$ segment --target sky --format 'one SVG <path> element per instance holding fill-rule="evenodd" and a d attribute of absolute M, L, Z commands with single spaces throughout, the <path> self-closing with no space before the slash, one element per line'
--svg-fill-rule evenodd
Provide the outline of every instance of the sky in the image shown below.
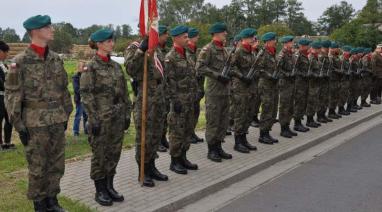
<path fill-rule="evenodd" d="M 101 0 L 0 0 L 1 4 L 2 12 L 0 20 L 0 27 L 4 29 L 8 27 L 14 28 L 21 37 L 25 31 L 22 26 L 22 22 L 33 15 L 42 14 L 47 14 L 51 16 L 53 22 L 69 22 L 77 28 L 81 28 L 96 24 L 106 25 L 111 24 L 116 25 L 129 24 L 135 31 L 138 21 L 140 0 L 111 0 L 107 1 Z M 326 8 L 341 1 L 342 0 L 301 0 L 305 9 L 304 13 L 309 20 L 315 21 L 323 12 Z M 360 10 L 365 5 L 367 0 L 347 0 L 356 10 Z M 231 0 L 204 0 L 213 4 L 219 8 L 231 2 Z"/>

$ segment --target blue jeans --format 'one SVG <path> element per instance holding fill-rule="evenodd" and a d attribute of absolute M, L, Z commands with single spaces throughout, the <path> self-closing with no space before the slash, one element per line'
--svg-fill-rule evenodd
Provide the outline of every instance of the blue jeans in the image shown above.
<path fill-rule="evenodd" d="M 79 134 L 79 127 L 81 119 L 82 116 L 83 118 L 83 126 L 85 134 L 87 134 L 86 123 L 88 118 L 86 113 L 85 112 L 82 104 L 76 104 L 76 109 L 74 121 L 73 128 L 73 133 L 75 134 Z"/>

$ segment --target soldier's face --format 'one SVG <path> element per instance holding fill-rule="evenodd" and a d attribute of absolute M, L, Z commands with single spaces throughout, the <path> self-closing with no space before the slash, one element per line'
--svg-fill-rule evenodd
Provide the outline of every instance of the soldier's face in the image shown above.
<path fill-rule="evenodd" d="M 189 40 L 188 35 L 188 33 L 184 33 L 178 36 L 174 37 L 174 43 L 175 43 L 180 46 L 185 47 L 187 46 Z"/>
<path fill-rule="evenodd" d="M 253 45 L 255 43 L 253 38 L 243 38 L 242 41 L 242 43 Z"/>
<path fill-rule="evenodd" d="M 266 42 L 267 44 L 267 46 L 272 47 L 276 47 L 276 45 L 277 41 L 275 40 L 271 40 Z"/>
<path fill-rule="evenodd" d="M 226 40 L 227 34 L 228 34 L 225 30 L 224 32 L 216 33 L 214 35 L 214 39 L 216 39 L 220 41 L 225 42 Z"/>
<path fill-rule="evenodd" d="M 6 59 L 8 54 L 8 52 L 3 52 L 5 51 L 0 50 L 0 61 L 2 61 Z"/>
<path fill-rule="evenodd" d="M 159 43 L 162 44 L 166 43 L 168 39 L 169 36 L 168 33 L 165 33 L 160 36 L 159 37 Z"/>
<path fill-rule="evenodd" d="M 291 49 L 293 46 L 293 41 L 289 41 L 291 42 L 288 42 L 284 44 L 284 48 L 289 49 Z"/>
<path fill-rule="evenodd" d="M 52 25 L 49 25 L 42 28 L 34 30 L 32 30 L 32 38 L 36 38 L 40 40 L 42 40 L 48 42 L 54 40 L 54 29 Z"/>
<path fill-rule="evenodd" d="M 196 44 L 197 43 L 199 39 L 199 34 L 198 36 L 191 38 L 189 38 L 189 41 Z"/>
<path fill-rule="evenodd" d="M 375 51 L 378 53 L 381 53 L 382 51 L 382 47 L 379 47 L 378 49 L 377 47 Z"/>
<path fill-rule="evenodd" d="M 110 39 L 106 40 L 102 42 L 98 42 L 97 45 L 98 49 L 105 52 L 110 53 L 112 52 L 114 45 L 114 41 L 113 39 Z"/>
<path fill-rule="evenodd" d="M 305 45 L 300 45 L 299 48 L 300 51 L 307 51 L 309 48 L 309 46 Z"/>

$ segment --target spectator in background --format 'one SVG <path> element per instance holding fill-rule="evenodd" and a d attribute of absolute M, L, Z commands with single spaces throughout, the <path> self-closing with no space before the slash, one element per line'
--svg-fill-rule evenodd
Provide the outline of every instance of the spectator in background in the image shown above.
<path fill-rule="evenodd" d="M 1 149 L 5 150 L 15 148 L 15 145 L 11 143 L 12 127 L 12 126 L 9 121 L 7 112 L 4 103 L 4 88 L 5 76 L 8 70 L 8 69 L 7 65 L 3 63 L 4 61 L 7 57 L 9 49 L 9 47 L 5 42 L 1 41 L 0 42 L 0 141 Z M 4 143 L 3 141 L 2 132 L 4 129 Z M 5 120 L 4 127 L 3 126 L 3 120 Z"/>
<path fill-rule="evenodd" d="M 73 128 L 73 132 L 74 136 L 79 136 L 79 126 L 81 121 L 81 117 L 83 117 L 83 122 L 84 134 L 88 134 L 86 126 L 86 123 L 88 118 L 86 112 L 85 112 L 81 102 L 80 91 L 79 92 L 80 86 L 80 81 L 81 73 L 83 72 L 84 62 L 80 61 L 78 64 L 78 68 L 77 72 L 72 78 L 73 82 L 74 96 L 74 100 L 76 108 L 75 116 L 74 121 Z"/>

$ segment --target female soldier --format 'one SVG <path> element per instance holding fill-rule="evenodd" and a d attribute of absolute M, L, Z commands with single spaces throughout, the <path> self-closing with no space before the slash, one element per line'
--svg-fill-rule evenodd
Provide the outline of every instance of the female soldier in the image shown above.
<path fill-rule="evenodd" d="M 92 49 L 96 49 L 96 54 L 91 60 L 85 68 L 80 80 L 80 92 L 83 104 L 88 115 L 88 124 L 89 140 L 93 154 L 91 162 L 91 179 L 94 179 L 96 190 L 95 199 L 99 204 L 107 206 L 112 205 L 113 201 L 119 202 L 124 200 L 124 197 L 113 188 L 113 180 L 116 173 L 116 168 L 120 158 L 124 134 L 124 130 L 127 130 L 130 124 L 131 103 L 129 98 L 125 79 L 120 65 L 110 59 L 110 53 L 112 52 L 114 44 L 113 37 L 113 31 L 109 29 L 101 29 L 92 34 L 89 41 L 89 45 Z"/>

